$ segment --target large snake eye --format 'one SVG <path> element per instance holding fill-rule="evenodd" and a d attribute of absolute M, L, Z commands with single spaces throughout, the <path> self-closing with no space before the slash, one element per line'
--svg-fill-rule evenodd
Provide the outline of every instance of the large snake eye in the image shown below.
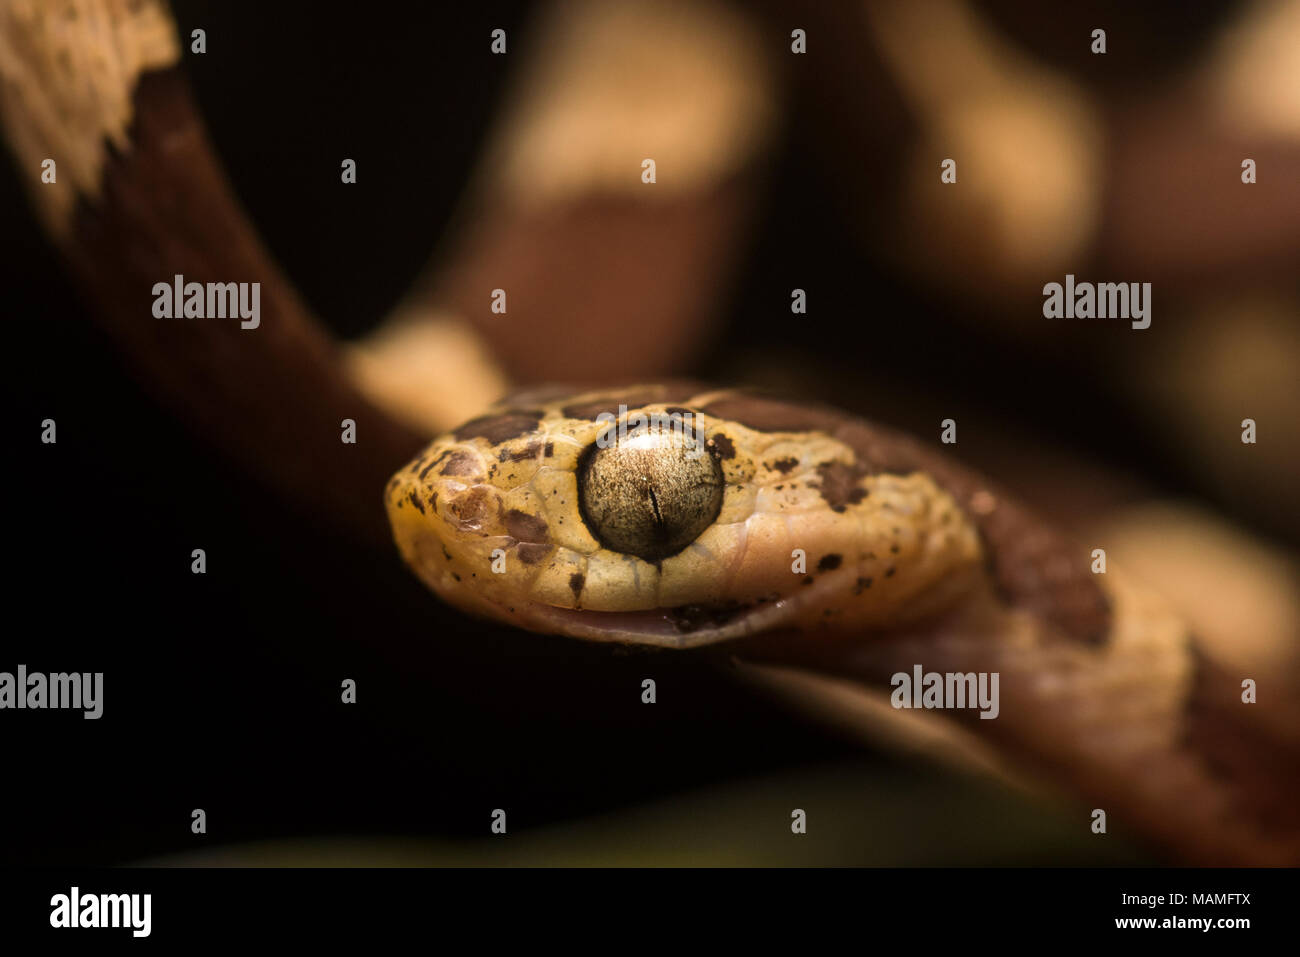
<path fill-rule="evenodd" d="M 721 467 L 697 434 L 652 424 L 614 439 L 614 427 L 607 430 L 608 442 L 600 440 L 584 452 L 578 467 L 579 510 L 590 531 L 604 547 L 655 563 L 682 550 L 712 524 L 721 510 L 724 482 Z"/>

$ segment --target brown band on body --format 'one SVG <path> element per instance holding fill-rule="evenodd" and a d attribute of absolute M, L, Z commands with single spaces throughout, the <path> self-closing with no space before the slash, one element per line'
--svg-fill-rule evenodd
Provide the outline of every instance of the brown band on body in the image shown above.
<path fill-rule="evenodd" d="M 1268 833 L 1289 835 L 1292 854 L 1300 854 L 1300 807 L 1295 796 L 1300 790 L 1300 713 L 1286 694 L 1262 692 L 1258 703 L 1243 703 L 1242 674 L 1230 673 L 1206 655 L 1194 640 L 1191 651 L 1193 665 L 1192 684 L 1186 707 L 1185 746 L 1202 757 L 1209 771 L 1230 788 L 1236 806 L 1229 811 L 1262 823 Z"/>
<path fill-rule="evenodd" d="M 1107 598 L 1090 570 L 1086 551 L 1004 494 L 994 483 L 943 454 L 893 430 L 859 420 L 833 408 L 805 402 L 789 402 L 762 395 L 734 392 L 712 402 L 701 411 L 764 432 L 821 431 L 852 447 L 864 474 L 923 472 L 950 493 L 979 529 L 989 556 L 990 573 L 1006 601 L 1046 619 L 1075 639 L 1096 643 L 1104 641 L 1111 628 L 1111 610 Z"/>
<path fill-rule="evenodd" d="M 99 194 L 80 198 L 72 226 L 59 242 L 95 315 L 145 386 L 194 431 L 208 438 L 279 492 L 284 500 L 360 540 L 386 548 L 392 533 L 373 501 L 397 462 L 411 458 L 425 437 L 369 402 L 345 375 L 333 342 L 264 246 L 225 175 L 201 121 L 182 70 L 168 69 L 144 75 L 133 93 L 129 143 L 107 153 Z M 180 276 L 187 282 L 259 282 L 259 325 L 245 330 L 239 321 L 154 318 L 149 309 L 153 286 Z M 340 444 L 336 425 L 346 417 L 355 420 L 365 440 L 361 447 Z"/>

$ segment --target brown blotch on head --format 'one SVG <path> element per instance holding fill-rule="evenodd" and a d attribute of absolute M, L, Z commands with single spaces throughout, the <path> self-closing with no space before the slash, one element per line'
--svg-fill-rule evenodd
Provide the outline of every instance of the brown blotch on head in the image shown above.
<path fill-rule="evenodd" d="M 423 503 L 420 499 L 416 490 L 412 490 L 409 494 L 409 499 L 412 505 L 419 510 L 421 514 L 425 514 L 425 507 Z"/>
<path fill-rule="evenodd" d="M 547 523 L 538 517 L 517 509 L 512 509 L 504 515 L 504 522 L 508 534 L 519 542 L 549 544 Z"/>
<path fill-rule="evenodd" d="M 867 469 L 860 465 L 850 465 L 837 461 L 821 463 L 817 468 L 821 481 L 818 487 L 821 495 L 834 512 L 842 512 L 850 505 L 856 505 L 868 496 L 867 490 L 861 487 L 860 481 L 867 473 Z"/>
<path fill-rule="evenodd" d="M 466 450 L 455 450 L 447 454 L 446 460 L 439 472 L 443 475 L 463 477 L 479 474 L 479 463 L 476 455 Z"/>
<path fill-rule="evenodd" d="M 544 453 L 544 457 L 552 457 L 554 453 L 554 443 L 548 441 L 545 445 L 543 455 Z"/>
<path fill-rule="evenodd" d="M 585 575 L 582 573 L 572 573 L 569 578 L 569 586 L 576 600 L 580 597 L 580 594 L 585 583 Z"/>
<path fill-rule="evenodd" d="M 802 580 L 801 584 L 806 586 L 814 584 L 814 578 L 811 576 L 807 576 Z"/>
<path fill-rule="evenodd" d="M 543 415 L 542 411 L 528 410 L 511 410 L 504 412 L 478 417 L 464 424 L 454 431 L 453 435 L 460 442 L 475 438 L 482 438 L 493 444 L 520 437 L 536 430 Z"/>
<path fill-rule="evenodd" d="M 450 509 L 459 528 L 463 531 L 480 531 L 495 511 L 500 514 L 501 503 L 487 487 L 475 486 L 463 494 L 455 497 L 451 500 Z"/>
<path fill-rule="evenodd" d="M 585 403 L 567 406 L 562 409 L 562 413 L 566 418 L 595 421 L 603 414 L 617 415 L 619 403 L 604 399 L 600 399 Z"/>
<path fill-rule="evenodd" d="M 649 386 L 619 391 L 613 390 L 593 400 L 567 406 L 562 409 L 563 415 L 569 418 L 595 421 L 603 412 L 618 416 L 620 405 L 625 405 L 630 412 L 648 404 L 667 403 L 677 403 L 689 400 L 703 388 L 699 383 L 683 382 L 668 382 Z"/>
<path fill-rule="evenodd" d="M 517 462 L 536 458 L 538 453 L 542 447 L 540 440 L 534 440 L 529 442 L 523 447 L 513 452 L 503 449 L 499 455 L 499 461 L 504 462 Z"/>
<path fill-rule="evenodd" d="M 523 563 L 530 565 L 542 560 L 548 553 L 552 546 L 545 544 L 524 542 L 517 545 L 517 552 L 518 556 Z"/>
<path fill-rule="evenodd" d="M 835 553 L 831 553 L 823 556 L 819 561 L 817 568 L 819 572 L 825 572 L 839 568 L 842 562 L 842 556 Z"/>
<path fill-rule="evenodd" d="M 854 594 L 859 595 L 865 590 L 870 588 L 873 582 L 873 577 L 859 577 L 856 582 L 854 588 Z"/>
<path fill-rule="evenodd" d="M 708 404 L 701 411 L 713 416 L 737 422 L 756 431 L 773 432 L 833 431 L 844 418 L 843 413 L 807 402 L 790 402 L 765 396 L 740 392 L 724 396 Z"/>
<path fill-rule="evenodd" d="M 419 473 L 419 479 L 424 480 L 429 472 L 446 458 L 450 454 L 451 450 L 444 450 L 443 452 L 427 464 Z M 419 461 L 423 462 L 423 458 Z"/>
<path fill-rule="evenodd" d="M 779 472 L 784 475 L 788 473 L 799 465 L 799 460 L 793 457 L 786 457 L 769 464 L 768 468 Z"/>
<path fill-rule="evenodd" d="M 734 442 L 728 436 L 721 434 L 717 434 L 712 436 L 707 440 L 706 444 L 714 454 L 716 454 L 720 459 L 727 460 L 734 458 L 736 454 Z"/>

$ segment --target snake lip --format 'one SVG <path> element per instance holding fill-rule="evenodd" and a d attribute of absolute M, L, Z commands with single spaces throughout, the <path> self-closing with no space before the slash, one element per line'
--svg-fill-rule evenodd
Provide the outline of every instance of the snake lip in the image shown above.
<path fill-rule="evenodd" d="M 779 595 L 748 601 L 732 600 L 634 611 L 596 611 L 558 607 L 532 601 L 514 605 L 507 620 L 518 626 L 586 640 L 682 649 L 695 648 L 790 627 L 811 608 L 820 608 L 828 596 L 849 593 L 856 570 L 845 568 L 825 575 L 813 586 L 788 595 Z"/>
<path fill-rule="evenodd" d="M 704 629 L 722 627 L 746 613 L 762 602 L 746 602 L 732 601 L 707 604 L 689 604 L 670 608 L 665 613 L 680 633 L 690 633 Z"/>
<path fill-rule="evenodd" d="M 644 645 L 678 649 L 693 648 L 741 637 L 766 630 L 765 613 L 775 612 L 782 601 L 770 603 L 697 605 L 635 611 L 591 611 L 561 608 L 534 602 L 515 609 L 516 616 L 525 620 L 530 627 L 583 639 Z"/>

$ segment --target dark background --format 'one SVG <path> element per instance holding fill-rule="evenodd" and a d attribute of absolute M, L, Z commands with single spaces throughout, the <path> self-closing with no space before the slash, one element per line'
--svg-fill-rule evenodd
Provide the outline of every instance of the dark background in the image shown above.
<path fill-rule="evenodd" d="M 1 725 L 6 833 L 0 856 L 17 862 L 115 863 L 247 840 L 353 835 L 446 839 L 482 837 L 490 808 L 508 807 L 512 833 L 785 770 L 836 767 L 933 790 L 969 786 L 860 747 L 786 712 L 690 655 L 632 653 L 473 623 L 437 604 L 389 549 L 371 553 L 330 537 L 211 451 L 139 387 L 94 323 L 36 225 L 7 152 L 0 166 L 7 455 L 4 471 L 8 556 L 2 670 L 105 671 L 105 716 L 97 722 L 62 712 L 6 712 Z M 319 316 L 344 337 L 370 330 L 396 301 L 445 235 L 515 57 L 490 57 L 484 37 L 496 26 L 508 29 L 513 52 L 527 47 L 529 3 L 409 5 L 393 24 L 361 7 L 335 17 L 319 4 L 175 3 L 181 34 L 203 25 L 210 54 L 183 58 L 222 161 L 267 243 Z M 1134 474 L 1164 493 L 1214 499 L 1179 470 L 1140 416 L 1072 357 L 1071 327 L 1053 355 L 948 319 L 955 305 L 864 261 L 817 162 L 800 146 L 816 111 L 797 112 L 771 167 L 761 217 L 727 304 L 725 333 L 695 359 L 695 371 L 733 377 L 769 342 L 793 365 L 819 369 L 826 398 L 843 399 L 865 378 L 922 409 L 958 409 L 969 435 L 1015 429 Z M 808 288 L 813 311 L 792 335 L 787 304 L 791 287 Z M 337 161 L 318 157 L 355 157 L 366 172 L 355 189 L 337 190 Z M 1056 835 L 1052 861 L 1091 861 L 1099 852 Z M 1164 51 L 1172 63 L 1189 54 L 1201 35 L 1189 18 L 1190 37 Z M 1015 828 L 1021 806 L 993 804 L 994 826 Z M 641 706 L 638 685 L 647 674 L 659 682 L 659 705 Z M 339 705 L 339 681 L 357 679 L 359 705 Z M 207 810 L 209 835 L 190 834 L 190 809 Z M 1035 850 L 1014 845 L 992 862 L 1035 860 Z M 58 445 L 39 444 L 39 422 L 57 419 Z M 190 550 L 207 549 L 208 574 L 190 574 Z M 898 408 L 882 407 L 875 417 L 907 424 Z M 1141 337 L 1115 335 L 1116 349 Z M 907 826 L 905 814 L 880 826 Z"/>

